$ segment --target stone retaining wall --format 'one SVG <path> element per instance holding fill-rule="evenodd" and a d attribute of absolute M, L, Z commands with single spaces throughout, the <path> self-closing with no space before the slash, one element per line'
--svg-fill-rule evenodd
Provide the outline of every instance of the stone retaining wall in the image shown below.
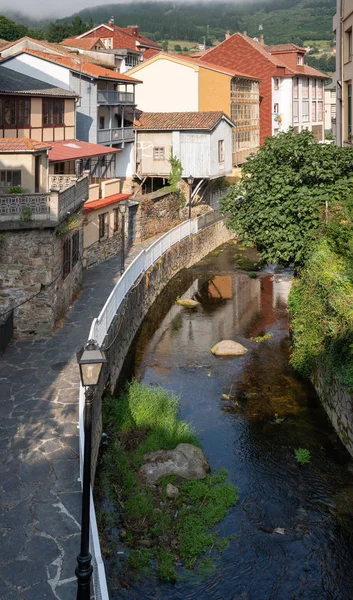
<path fill-rule="evenodd" d="M 107 349 L 107 363 L 104 368 L 94 405 L 93 416 L 92 465 L 92 473 L 94 477 L 102 432 L 102 411 L 101 400 L 104 391 L 113 394 L 131 344 L 149 309 L 168 282 L 183 268 L 187 268 L 198 262 L 205 256 L 219 246 L 233 238 L 234 234 L 227 229 L 222 220 L 203 230 L 196 235 L 189 236 L 174 246 L 159 259 L 141 278 L 128 294 L 109 330 L 104 345 Z"/>
<path fill-rule="evenodd" d="M 321 367 L 316 372 L 312 379 L 314 385 L 323 406 L 335 430 L 348 451 L 353 457 L 353 395 L 347 391 L 341 383 L 335 378 L 328 378 Z"/>
<path fill-rule="evenodd" d="M 139 203 L 139 207 L 137 215 L 136 232 L 136 239 L 142 241 L 163 233 L 173 228 L 180 223 L 180 205 L 181 199 L 177 193 L 163 190 L 159 190 L 142 196 L 137 196 L 133 199 Z"/>

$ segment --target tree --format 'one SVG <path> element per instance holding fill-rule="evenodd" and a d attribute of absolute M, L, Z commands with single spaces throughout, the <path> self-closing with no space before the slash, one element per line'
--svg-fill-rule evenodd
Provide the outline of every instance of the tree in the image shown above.
<path fill-rule="evenodd" d="M 14 41 L 24 36 L 28 35 L 28 29 L 25 25 L 18 24 L 11 20 L 1 15 L 0 16 L 0 38 L 10 41 Z"/>
<path fill-rule="evenodd" d="M 303 265 L 311 253 L 317 241 L 322 216 L 327 201 L 329 205 L 348 188 L 352 185 L 349 177 L 353 170 L 353 149 L 327 145 L 318 144 L 312 133 L 306 130 L 298 134 L 292 129 L 275 137 L 268 137 L 256 155 L 252 155 L 242 168 L 243 179 L 240 185 L 232 187 L 231 191 L 222 202 L 222 212 L 229 213 L 228 226 L 242 237 L 245 243 L 251 242 L 257 246 L 265 260 L 271 263 L 278 263 L 297 267 Z"/>
<path fill-rule="evenodd" d="M 70 37 L 71 33 L 70 25 L 66 22 L 57 22 L 55 23 L 51 22 L 48 26 L 46 33 L 47 40 L 54 43 L 58 43 L 67 38 Z"/>
<path fill-rule="evenodd" d="M 180 45 L 179 44 L 175 44 L 177 45 L 174 45 L 174 51 L 178 53 L 181 53 L 182 51 L 182 49 Z"/>
<path fill-rule="evenodd" d="M 87 26 L 85 22 L 83 22 L 80 16 L 76 15 L 72 20 L 71 25 L 70 35 L 73 36 L 81 35 L 83 33 L 87 30 Z"/>

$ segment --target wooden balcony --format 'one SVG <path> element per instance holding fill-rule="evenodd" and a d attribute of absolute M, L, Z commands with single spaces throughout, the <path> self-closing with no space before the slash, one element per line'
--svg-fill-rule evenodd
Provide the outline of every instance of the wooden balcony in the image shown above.
<path fill-rule="evenodd" d="M 123 128 L 101 129 L 97 131 L 97 143 L 104 144 L 109 144 L 128 142 L 133 142 L 135 138 L 134 137 L 134 127 L 125 127 Z"/>
<path fill-rule="evenodd" d="M 135 105 L 135 97 L 134 93 L 126 92 L 114 91 L 106 90 L 108 91 L 98 90 L 98 105 Z"/>

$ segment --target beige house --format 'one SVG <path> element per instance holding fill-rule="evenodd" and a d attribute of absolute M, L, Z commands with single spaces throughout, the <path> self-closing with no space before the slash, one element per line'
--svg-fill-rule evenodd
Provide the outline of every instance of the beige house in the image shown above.
<path fill-rule="evenodd" d="M 341 0 L 337 0 L 336 13 L 333 19 L 333 30 L 336 35 L 336 71 L 334 75 L 333 80 L 336 86 L 337 96 L 336 119 L 336 141 L 338 145 L 351 145 L 353 138 L 353 119 L 352 115 L 353 105 L 352 91 L 353 75 L 352 45 L 353 17 L 353 0 L 348 0 L 344 2 Z"/>
<path fill-rule="evenodd" d="M 0 66 L 0 137 L 19 138 L 25 137 L 45 142 L 74 139 L 76 134 L 75 119 L 75 103 L 78 96 L 70 90 L 66 90 Z"/>
<path fill-rule="evenodd" d="M 336 139 L 336 107 L 337 99 L 336 86 L 332 83 L 324 87 L 325 106 L 325 133 L 332 132 L 333 138 Z"/>

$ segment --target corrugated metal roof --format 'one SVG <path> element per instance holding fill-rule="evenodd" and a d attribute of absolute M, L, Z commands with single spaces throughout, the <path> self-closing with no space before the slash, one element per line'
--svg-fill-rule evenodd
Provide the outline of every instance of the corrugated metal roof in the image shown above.
<path fill-rule="evenodd" d="M 89 158 L 95 156 L 101 156 L 121 152 L 121 149 L 114 148 L 77 140 L 73 139 L 73 140 L 60 141 L 56 142 L 51 142 L 52 149 L 49 152 L 49 158 L 50 162 L 72 160 L 84 158 Z"/>

